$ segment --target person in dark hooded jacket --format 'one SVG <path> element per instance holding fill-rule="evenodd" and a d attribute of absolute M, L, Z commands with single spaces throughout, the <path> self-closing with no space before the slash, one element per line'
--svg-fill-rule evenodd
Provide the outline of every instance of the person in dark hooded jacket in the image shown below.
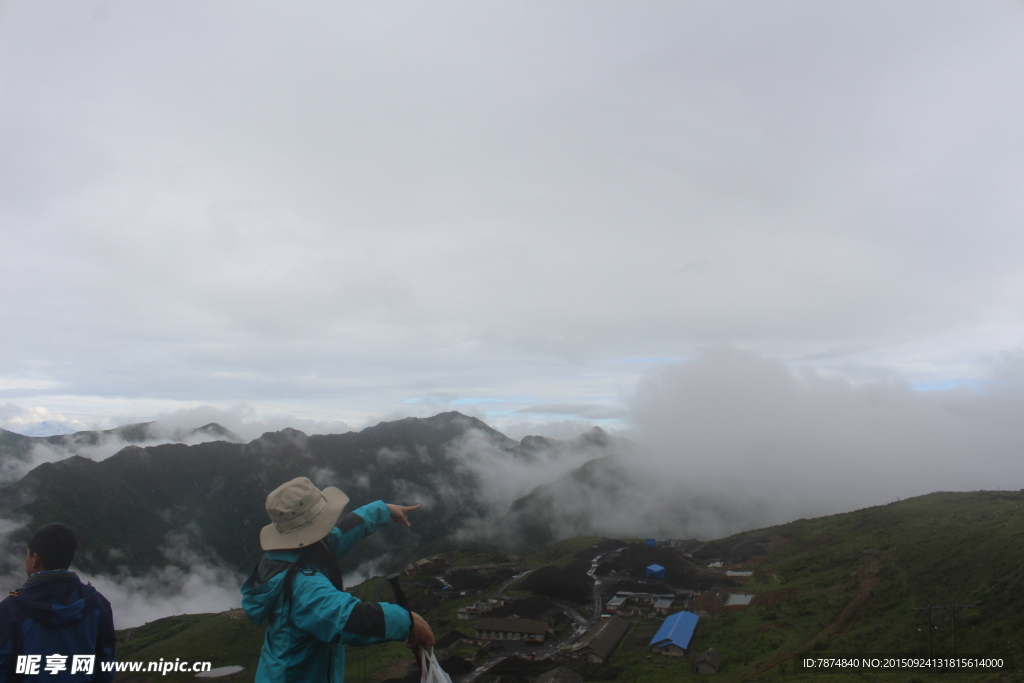
<path fill-rule="evenodd" d="M 103 671 L 103 663 L 115 662 L 115 635 L 110 604 L 94 587 L 81 581 L 69 568 L 77 547 L 77 539 L 68 525 L 53 523 L 39 528 L 28 542 L 25 565 L 29 577 L 23 586 L 0 602 L 0 683 L 27 682 L 67 683 L 108 682 L 114 679 L 114 671 Z"/>

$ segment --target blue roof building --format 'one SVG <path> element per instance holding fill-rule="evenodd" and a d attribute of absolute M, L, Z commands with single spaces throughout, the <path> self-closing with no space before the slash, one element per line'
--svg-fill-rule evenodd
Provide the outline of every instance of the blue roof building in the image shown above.
<path fill-rule="evenodd" d="M 658 650 L 664 655 L 675 656 L 683 656 L 689 646 L 699 617 L 693 613 L 682 611 L 667 617 L 649 645 Z"/>
<path fill-rule="evenodd" d="M 665 569 L 663 566 L 656 564 L 652 564 L 646 568 L 646 578 L 665 578 Z"/>
<path fill-rule="evenodd" d="M 645 539 L 645 543 L 650 546 L 654 546 L 657 544 L 655 539 L 651 538 L 647 538 L 649 539 Z"/>

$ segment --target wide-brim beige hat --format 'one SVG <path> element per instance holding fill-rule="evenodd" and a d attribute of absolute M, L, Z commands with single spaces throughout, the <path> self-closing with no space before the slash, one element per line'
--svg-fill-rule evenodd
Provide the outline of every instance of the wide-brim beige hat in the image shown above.
<path fill-rule="evenodd" d="M 349 497 L 336 487 L 327 487 L 321 491 L 307 477 L 299 477 L 283 484 L 269 494 L 266 500 L 266 509 L 273 523 L 263 528 L 260 534 L 261 547 L 265 550 L 298 549 L 316 542 L 329 534 L 349 501 Z"/>

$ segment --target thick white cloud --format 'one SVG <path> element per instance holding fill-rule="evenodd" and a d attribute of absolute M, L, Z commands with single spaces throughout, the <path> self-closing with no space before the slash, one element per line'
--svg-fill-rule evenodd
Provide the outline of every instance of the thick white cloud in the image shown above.
<path fill-rule="evenodd" d="M 644 377 L 632 402 L 635 430 L 632 435 L 643 447 L 644 457 L 634 460 L 638 478 L 652 485 L 641 489 L 649 502 L 635 510 L 680 510 L 672 516 L 691 533 L 727 534 L 749 528 L 850 510 L 941 490 L 1018 489 L 1024 486 L 1024 468 L 1019 457 L 1024 444 L 1024 426 L 1019 419 L 1024 403 L 1020 358 L 1007 358 L 994 375 L 989 390 L 980 394 L 962 386 L 940 391 L 915 391 L 907 384 L 891 380 L 858 384 L 812 371 L 795 372 L 777 360 L 733 348 L 706 349 L 694 362 L 666 366 Z M 714 504 L 698 525 L 686 518 L 695 511 L 690 498 Z"/>
<path fill-rule="evenodd" d="M 702 344 L 731 343 L 859 379 L 893 371 L 918 382 L 977 378 L 983 357 L 1017 347 L 1024 338 L 1020 268 L 1024 203 L 1015 181 L 1024 172 L 1024 95 L 1009 85 L 1024 80 L 1024 11 L 1015 3 L 563 3 L 235 4 L 6 3 L 0 17 L 0 401 L 97 419 L 248 402 L 262 415 L 293 413 L 314 421 L 363 422 L 432 396 L 489 400 L 476 409 L 498 421 L 560 421 L 552 406 L 580 406 L 576 418 L 616 414 L 643 368 L 632 359 L 687 357 Z"/>

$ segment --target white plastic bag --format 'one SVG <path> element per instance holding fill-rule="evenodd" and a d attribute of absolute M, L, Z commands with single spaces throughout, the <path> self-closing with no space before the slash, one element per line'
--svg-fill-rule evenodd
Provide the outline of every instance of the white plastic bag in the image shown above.
<path fill-rule="evenodd" d="M 421 683 L 452 683 L 450 676 L 441 668 L 431 647 L 429 653 L 423 650 L 422 655 Z"/>

